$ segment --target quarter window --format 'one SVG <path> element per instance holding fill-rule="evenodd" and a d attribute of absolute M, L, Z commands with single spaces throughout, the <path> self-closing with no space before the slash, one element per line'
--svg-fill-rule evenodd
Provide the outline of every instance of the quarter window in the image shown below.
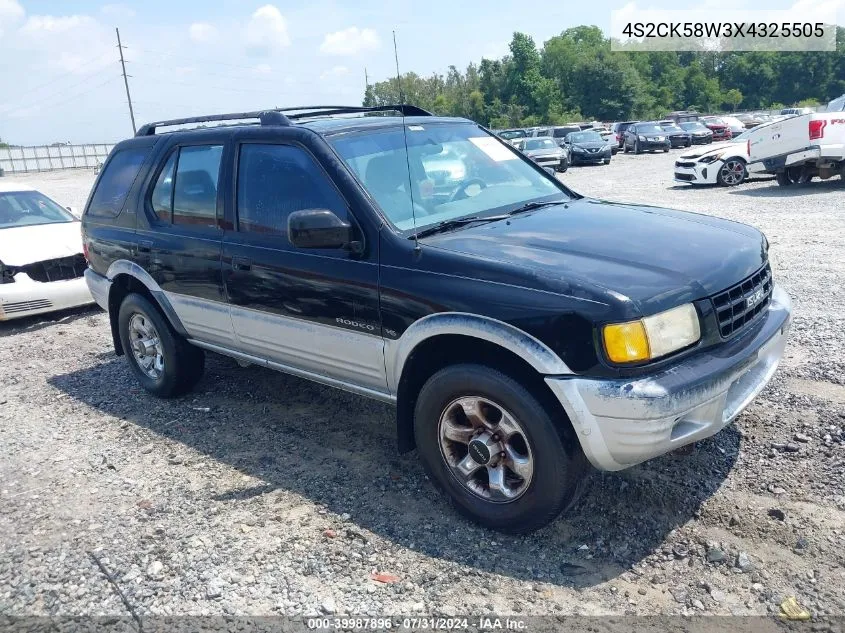
<path fill-rule="evenodd" d="M 94 216 L 114 217 L 120 213 L 130 190 L 150 150 L 150 146 L 119 150 L 108 160 L 97 184 L 96 189 L 87 210 L 87 214 Z"/>
<path fill-rule="evenodd" d="M 241 232 L 277 235 L 287 235 L 287 217 L 294 211 L 306 209 L 329 209 L 343 219 L 347 218 L 346 206 L 339 194 L 314 160 L 303 149 L 285 145 L 243 144 L 240 149 L 237 198 L 238 212 L 238 228 Z"/>

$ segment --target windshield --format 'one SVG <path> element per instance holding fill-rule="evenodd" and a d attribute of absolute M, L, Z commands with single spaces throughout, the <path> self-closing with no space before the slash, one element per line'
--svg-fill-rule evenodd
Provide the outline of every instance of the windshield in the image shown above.
<path fill-rule="evenodd" d="M 554 149 L 558 147 L 558 145 L 548 138 L 538 138 L 536 139 L 532 139 L 525 141 L 523 149 L 526 150 L 533 150 Z"/>
<path fill-rule="evenodd" d="M 32 225 L 72 222 L 74 218 L 70 213 L 38 191 L 0 192 L 0 229 Z"/>
<path fill-rule="evenodd" d="M 746 131 L 732 137 L 728 142 L 746 142 L 750 135 L 750 131 L 746 129 Z"/>
<path fill-rule="evenodd" d="M 706 126 L 696 121 L 697 122 L 684 122 L 680 123 L 681 127 L 685 130 L 690 131 L 698 131 L 707 130 Z"/>
<path fill-rule="evenodd" d="M 677 126 L 673 124 L 663 124 L 661 126 L 664 131 L 674 133 L 678 132 L 682 132 L 683 130 Z"/>
<path fill-rule="evenodd" d="M 659 125 L 655 124 L 649 124 L 645 125 L 638 125 L 636 129 L 638 134 L 663 134 L 663 129 Z"/>
<path fill-rule="evenodd" d="M 565 189 L 554 180 L 540 172 L 524 159 L 515 149 L 471 124 L 430 124 L 426 125 L 407 125 L 407 153 L 405 136 L 401 128 L 359 132 L 351 135 L 339 135 L 329 140 L 342 158 L 377 202 L 390 222 L 402 231 L 422 227 L 457 218 L 508 211 L 531 201 L 568 200 Z M 532 139 L 527 142 L 539 142 L 544 139 Z M 554 143 L 546 139 L 553 148 Z"/>
<path fill-rule="evenodd" d="M 605 142 L 600 135 L 595 132 L 592 131 L 588 132 L 571 133 L 568 137 L 569 141 L 573 143 L 602 142 Z"/>

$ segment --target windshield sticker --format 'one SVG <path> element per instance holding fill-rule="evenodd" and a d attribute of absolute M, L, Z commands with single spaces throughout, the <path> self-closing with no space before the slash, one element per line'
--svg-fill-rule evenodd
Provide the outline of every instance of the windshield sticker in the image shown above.
<path fill-rule="evenodd" d="M 488 157 L 497 162 L 517 159 L 517 155 L 501 142 L 491 137 L 486 136 L 484 137 L 471 137 L 467 139 L 485 153 Z"/>

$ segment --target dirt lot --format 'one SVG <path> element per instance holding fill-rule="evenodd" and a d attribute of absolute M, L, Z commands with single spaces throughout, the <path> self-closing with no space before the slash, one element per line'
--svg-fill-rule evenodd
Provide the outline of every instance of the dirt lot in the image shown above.
<path fill-rule="evenodd" d="M 845 183 L 835 180 L 787 191 L 764 179 L 733 190 L 676 186 L 671 179 L 673 154 L 616 157 L 610 166 L 573 168 L 561 178 L 580 192 L 597 197 L 675 207 L 739 220 L 760 227 L 769 236 L 774 274 L 794 298 L 795 320 L 786 357 L 772 384 L 733 425 L 686 456 L 667 456 L 618 474 L 595 474 L 575 512 L 532 536 L 512 537 L 486 531 L 461 519 L 433 489 L 414 455 L 396 455 L 392 410 L 386 406 L 297 379 L 210 356 L 207 373 L 194 394 L 174 401 L 157 401 L 138 388 L 124 361 L 113 354 L 106 316 L 95 308 L 0 327 L 0 614 L 124 614 L 128 611 L 91 555 L 97 556 L 138 614 L 482 614 L 766 614 L 791 595 L 814 614 L 845 614 L 845 206 Z M 63 203 L 82 207 L 94 177 L 90 172 L 34 175 L 25 179 Z M 373 571 L 393 574 L 399 581 L 380 583 L 370 578 Z"/>

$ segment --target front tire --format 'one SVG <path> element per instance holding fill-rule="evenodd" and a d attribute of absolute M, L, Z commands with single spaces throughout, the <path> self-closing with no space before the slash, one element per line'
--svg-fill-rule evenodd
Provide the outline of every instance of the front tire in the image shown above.
<path fill-rule="evenodd" d="M 164 398 L 174 397 L 190 391 L 203 375 L 205 354 L 202 350 L 190 344 L 175 332 L 156 306 L 149 299 L 139 294 L 133 293 L 126 296 L 121 303 L 118 318 L 118 326 L 122 347 L 130 366 L 144 389 L 156 396 Z"/>
<path fill-rule="evenodd" d="M 637 139 L 634 144 L 634 153 L 637 154 L 641 154 L 642 152 L 641 148 L 640 147 L 639 142 Z"/>
<path fill-rule="evenodd" d="M 731 158 L 724 163 L 720 168 L 717 174 L 717 184 L 727 187 L 739 185 L 747 178 L 747 172 L 745 162 L 738 158 Z"/>
<path fill-rule="evenodd" d="M 575 502 L 587 472 L 587 461 L 574 435 L 557 425 L 549 411 L 525 386 L 498 371 L 480 365 L 464 364 L 447 367 L 434 374 L 423 387 L 417 399 L 414 422 L 415 439 L 424 465 L 431 479 L 448 493 L 457 510 L 486 527 L 512 533 L 527 533 L 546 525 Z"/>

